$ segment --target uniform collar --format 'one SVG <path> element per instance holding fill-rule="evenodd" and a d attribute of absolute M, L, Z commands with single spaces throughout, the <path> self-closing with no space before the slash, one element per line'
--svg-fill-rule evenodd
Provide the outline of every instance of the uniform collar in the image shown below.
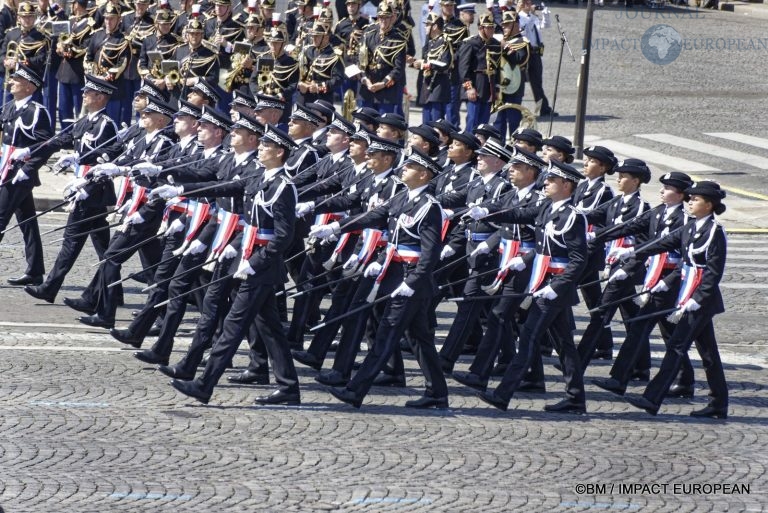
<path fill-rule="evenodd" d="M 532 190 L 535 185 L 535 181 L 527 186 L 521 189 L 518 189 L 517 194 L 518 199 L 521 200 L 525 198 Z"/>
<path fill-rule="evenodd" d="M 220 147 L 222 146 L 218 145 L 216 147 L 205 149 L 203 151 L 203 156 L 206 158 L 210 158 L 214 153 L 218 151 Z"/>
<path fill-rule="evenodd" d="M 264 182 L 268 181 L 273 178 L 283 170 L 283 169 L 282 165 L 281 167 L 265 170 L 263 177 Z"/>
<path fill-rule="evenodd" d="M 18 111 L 20 110 L 27 104 L 32 100 L 32 95 L 29 96 L 20 100 L 14 101 L 16 110 Z"/>
<path fill-rule="evenodd" d="M 422 186 L 408 191 L 408 200 L 410 201 L 412 200 L 420 194 L 427 188 L 429 184 L 426 184 Z"/>
<path fill-rule="evenodd" d="M 250 151 L 242 153 L 237 154 L 237 152 L 234 156 L 234 161 L 235 165 L 239 165 L 246 161 L 254 151 Z"/>
<path fill-rule="evenodd" d="M 566 198 L 566 199 L 551 203 L 551 212 L 555 212 L 568 202 L 570 201 L 570 198 Z"/>
<path fill-rule="evenodd" d="M 93 113 L 89 113 L 87 116 L 88 121 L 93 121 L 98 117 L 99 117 L 101 113 L 105 111 L 105 109 L 102 109 L 98 111 Z"/>
<path fill-rule="evenodd" d="M 712 214 L 710 214 L 702 218 L 696 219 L 695 223 L 696 229 L 697 231 L 701 229 L 709 220 L 711 217 L 712 219 Z"/>

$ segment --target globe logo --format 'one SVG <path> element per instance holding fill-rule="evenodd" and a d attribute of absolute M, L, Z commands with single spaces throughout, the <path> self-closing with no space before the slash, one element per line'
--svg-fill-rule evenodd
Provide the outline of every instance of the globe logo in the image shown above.
<path fill-rule="evenodd" d="M 669 64 L 677 59 L 682 49 L 683 38 L 672 26 L 660 24 L 650 27 L 643 35 L 641 41 L 641 46 L 642 52 L 646 59 L 655 64 L 660 65 L 664 65 Z"/>

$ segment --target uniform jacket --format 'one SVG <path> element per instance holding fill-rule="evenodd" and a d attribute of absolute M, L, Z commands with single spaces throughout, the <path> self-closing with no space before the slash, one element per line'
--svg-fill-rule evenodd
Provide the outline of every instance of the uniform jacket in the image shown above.
<path fill-rule="evenodd" d="M 367 87 L 360 85 L 360 95 L 363 100 L 378 103 L 384 103 L 391 104 L 399 101 L 405 82 L 405 62 L 407 46 L 407 40 L 400 32 L 393 28 L 383 36 L 379 30 L 369 30 L 364 33 L 361 52 L 367 52 L 367 65 L 361 67 L 364 74 L 373 83 L 385 81 L 387 76 L 392 79 L 393 85 L 374 93 L 369 91 Z"/>
<path fill-rule="evenodd" d="M 467 99 L 466 90 L 462 85 L 468 82 L 472 84 L 478 94 L 478 102 L 490 102 L 495 98 L 495 89 L 499 82 L 499 72 L 498 68 L 501 49 L 500 43 L 494 37 L 485 42 L 478 34 L 465 40 L 459 51 L 458 68 L 459 82 L 462 86 L 462 99 Z"/>
<path fill-rule="evenodd" d="M 51 122 L 48 112 L 44 106 L 36 102 L 30 100 L 17 111 L 15 101 L 11 100 L 6 103 L 2 113 L 3 132 L 2 137 L 3 144 L 21 148 L 25 148 L 49 140 L 52 136 Z M 21 168 L 35 186 L 41 185 L 38 172 L 39 168 L 45 164 L 51 152 L 44 149 L 31 155 Z M 6 180 L 13 177 L 14 170 L 10 170 Z"/>

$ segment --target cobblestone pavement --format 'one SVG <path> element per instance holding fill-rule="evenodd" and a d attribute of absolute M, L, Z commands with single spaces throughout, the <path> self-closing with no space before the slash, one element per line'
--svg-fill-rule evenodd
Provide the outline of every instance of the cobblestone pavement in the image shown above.
<path fill-rule="evenodd" d="M 505 414 L 485 406 L 466 389 L 449 379 L 451 409 L 445 412 L 413 412 L 402 407 L 406 400 L 420 396 L 424 382 L 413 360 L 407 360 L 407 389 L 374 388 L 359 412 L 337 402 L 311 379 L 310 369 L 298 365 L 302 384 L 302 407 L 254 407 L 253 400 L 265 387 L 232 386 L 223 381 L 206 408 L 175 393 L 164 376 L 136 361 L 104 332 L 77 324 L 76 313 L 61 304 L 62 297 L 75 296 L 94 271 L 87 263 L 78 264 L 55 305 L 40 304 L 16 288 L 0 286 L 0 398 L 0 502 L 7 512 L 204 511 L 617 511 L 764 511 L 768 502 L 765 371 L 768 361 L 764 320 L 768 312 L 764 266 L 767 243 L 757 236 L 731 235 L 728 274 L 723 285 L 728 311 L 715 321 L 732 393 L 729 421 L 696 421 L 687 414 L 707 402 L 702 370 L 694 350 L 698 381 L 695 400 L 668 400 L 657 417 L 651 417 L 588 384 L 587 416 L 545 414 L 542 407 L 562 396 L 561 378 L 548 364 L 548 395 L 518 394 Z M 21 249 L 20 235 L 14 230 L 0 248 L 0 277 L 17 275 Z M 127 306 L 118 310 L 121 325 L 143 298 L 136 287 L 127 288 Z M 196 312 L 189 312 L 173 360 L 187 347 Z M 748 493 L 710 492 L 709 485 L 749 486 Z M 444 336 L 453 317 L 446 306 L 440 310 L 439 336 Z M 588 377 L 606 376 L 609 364 L 601 362 L 589 368 Z M 45 219 L 52 226 L 64 221 L 61 213 Z M 236 367 L 247 363 L 244 351 L 236 357 Z M 49 266 L 55 256 L 56 244 L 47 252 Z M 656 359 L 662 355 L 658 338 L 654 345 Z M 471 358 L 464 356 L 458 368 L 466 368 Z M 579 329 L 584 328 L 583 310 L 579 310 Z M 86 262 L 94 261 L 89 246 Z M 133 260 L 124 272 L 136 269 Z"/>

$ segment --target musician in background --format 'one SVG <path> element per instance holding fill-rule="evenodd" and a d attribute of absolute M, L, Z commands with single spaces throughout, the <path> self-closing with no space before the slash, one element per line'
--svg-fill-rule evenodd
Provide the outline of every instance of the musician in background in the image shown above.
<path fill-rule="evenodd" d="M 266 39 L 271 48 L 271 64 L 266 59 L 261 63 L 262 69 L 256 76 L 256 70 L 252 73 L 250 86 L 255 97 L 259 93 L 277 97 L 286 102 L 291 102 L 299 79 L 299 64 L 289 55 L 285 53 L 285 49 L 287 38 L 287 32 L 284 23 L 272 28 Z M 290 114 L 290 109 L 285 109 L 279 124 L 287 124 Z M 267 71 L 271 65 L 271 73 Z"/>
<path fill-rule="evenodd" d="M 232 57 L 232 70 L 228 74 L 225 84 L 228 91 L 232 92 L 237 91 L 250 92 L 250 79 L 255 69 L 261 77 L 262 67 L 262 61 L 271 61 L 271 50 L 264 37 L 266 25 L 265 19 L 260 14 L 250 14 L 245 21 L 246 33 L 245 31 L 246 41 L 250 46 L 247 52 L 236 52 Z"/>
<path fill-rule="evenodd" d="M 120 27 L 120 11 L 110 2 L 104 9 L 104 27 L 94 33 L 89 42 L 84 63 L 85 70 L 98 78 L 102 78 L 115 85 L 116 91 L 111 97 L 106 107 L 107 115 L 119 125 L 122 120 L 121 111 L 124 79 L 123 74 L 130 61 L 130 52 L 129 43 Z"/>
<path fill-rule="evenodd" d="M 89 0 L 75 0 L 72 4 L 72 14 L 69 19 L 70 25 L 70 34 L 66 37 L 60 36 L 55 47 L 56 54 L 61 58 L 58 67 L 55 72 L 59 83 L 58 100 L 58 113 L 62 130 L 70 125 L 65 119 L 75 119 L 81 110 L 83 101 L 84 67 L 84 60 L 89 40 L 93 32 L 94 21 L 88 14 L 87 5 Z"/>
<path fill-rule="evenodd" d="M 194 17 L 188 22 L 186 30 L 187 45 L 177 47 L 173 59 L 179 62 L 180 81 L 176 83 L 171 82 L 168 77 L 165 78 L 166 86 L 172 96 L 185 98 L 190 89 L 202 80 L 207 80 L 212 83 L 218 79 L 219 71 L 218 55 L 210 49 L 203 45 L 203 38 L 204 26 L 199 17 Z"/>
<path fill-rule="evenodd" d="M 143 40 L 139 56 L 138 73 L 143 79 L 151 81 L 154 86 L 162 90 L 166 90 L 165 77 L 161 65 L 163 60 L 173 60 L 176 48 L 183 44 L 182 39 L 171 31 L 174 20 L 174 15 L 172 11 L 164 9 L 158 9 L 155 15 L 155 32 Z M 150 61 L 149 52 L 160 52 L 161 61 Z"/>
<path fill-rule="evenodd" d="M 316 21 L 311 31 L 312 45 L 300 54 L 299 60 L 300 64 L 300 79 L 298 83 L 298 88 L 300 93 L 299 102 L 305 104 L 320 100 L 324 100 L 332 103 L 334 88 L 343 80 L 343 67 L 341 57 L 335 53 L 333 48 L 330 44 L 330 25 Z"/>
<path fill-rule="evenodd" d="M 453 50 L 451 44 L 443 35 L 444 20 L 435 13 L 428 13 L 425 23 L 429 40 L 424 44 L 421 59 L 409 59 L 409 66 L 419 69 L 419 102 L 423 107 L 422 121 L 425 123 L 445 118 L 450 101 L 451 87 L 450 79 L 453 62 Z"/>
<path fill-rule="evenodd" d="M 528 62 L 530 53 L 530 45 L 528 41 L 522 34 L 519 27 L 517 13 L 513 11 L 505 11 L 502 16 L 502 29 L 503 33 L 502 50 L 500 61 L 500 89 L 498 98 L 501 107 L 511 104 L 522 105 L 525 89 L 525 83 L 522 77 Z M 507 135 L 515 132 L 519 126 L 522 116 L 522 112 L 515 108 L 508 108 L 499 111 L 493 124 L 500 132 L 502 141 L 506 140 Z"/>
<path fill-rule="evenodd" d="M 219 69 L 231 72 L 232 66 L 231 57 L 234 51 L 234 43 L 242 39 L 245 31 L 243 26 L 233 19 L 231 0 L 213 0 L 215 16 L 206 21 L 204 29 L 206 39 L 212 43 L 217 48 Z M 221 90 L 221 97 L 219 108 L 225 112 L 232 98 L 231 93 Z M 218 76 L 214 78 L 214 83 L 218 83 Z M 222 86 L 217 86 L 220 90 Z"/>
<path fill-rule="evenodd" d="M 495 26 L 491 14 L 480 15 L 478 26 L 478 34 L 467 39 L 463 42 L 459 52 L 458 65 L 459 79 L 463 89 L 462 98 L 467 99 L 467 107 L 466 128 L 471 131 L 481 124 L 488 123 L 490 116 L 491 105 L 495 97 L 495 89 L 499 82 L 499 60 L 501 52 L 501 47 L 498 41 L 493 37 Z"/>
<path fill-rule="evenodd" d="M 39 75 L 43 75 L 49 47 L 49 39 L 35 27 L 37 12 L 35 6 L 29 2 L 21 2 L 19 6 L 17 15 L 18 25 L 6 32 L 0 51 L 6 71 L 6 75 L 15 71 L 17 64 L 23 64 L 31 68 Z M 38 89 L 35 93 L 35 101 L 42 102 L 42 92 Z"/>
<path fill-rule="evenodd" d="M 140 88 L 141 78 L 137 68 L 143 41 L 155 32 L 155 24 L 152 14 L 148 11 L 150 0 L 134 0 L 135 11 L 125 12 L 122 17 L 122 30 L 129 42 L 130 54 L 130 59 L 124 74 L 123 93 L 121 101 L 121 113 L 122 121 L 129 125 L 132 117 L 131 100 L 135 92 Z"/>

